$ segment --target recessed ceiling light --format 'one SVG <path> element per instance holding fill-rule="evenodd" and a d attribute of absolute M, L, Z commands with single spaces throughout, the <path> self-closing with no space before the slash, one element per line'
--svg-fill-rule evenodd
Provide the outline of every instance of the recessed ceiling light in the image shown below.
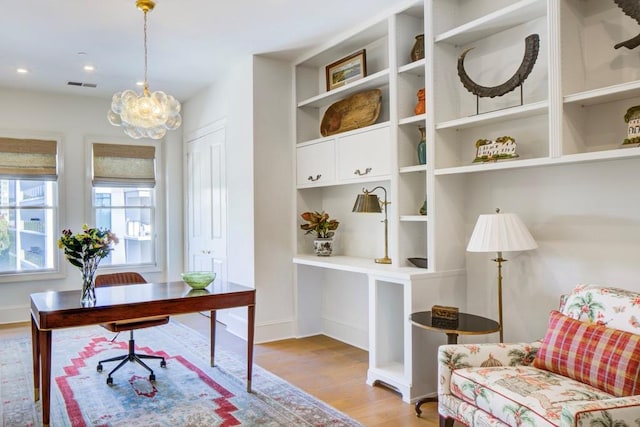
<path fill-rule="evenodd" d="M 90 72 L 95 70 L 95 67 L 91 65 L 86 65 L 82 68 L 86 71 Z"/>
<path fill-rule="evenodd" d="M 17 68 L 16 71 L 17 73 L 22 74 L 26 74 L 30 71 L 28 69 L 24 68 Z"/>
<path fill-rule="evenodd" d="M 140 81 L 136 82 L 136 85 L 139 86 L 144 86 L 144 81 Z"/>

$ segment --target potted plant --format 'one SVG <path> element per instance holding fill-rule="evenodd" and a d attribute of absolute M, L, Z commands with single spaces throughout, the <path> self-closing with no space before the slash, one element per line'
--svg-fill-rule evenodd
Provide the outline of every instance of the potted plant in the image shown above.
<path fill-rule="evenodd" d="M 301 229 L 305 231 L 305 234 L 315 233 L 314 248 L 316 255 L 321 256 L 327 256 L 331 255 L 333 248 L 333 242 L 332 238 L 339 225 L 338 221 L 334 219 L 329 219 L 329 214 L 323 211 L 321 212 L 313 211 L 315 212 L 305 212 L 301 214 L 301 218 L 308 222 L 301 225 Z"/>

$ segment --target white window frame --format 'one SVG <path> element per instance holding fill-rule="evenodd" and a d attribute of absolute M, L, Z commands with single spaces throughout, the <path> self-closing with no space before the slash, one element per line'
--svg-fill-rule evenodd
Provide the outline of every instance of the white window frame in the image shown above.
<path fill-rule="evenodd" d="M 159 230 L 165 230 L 165 217 L 164 213 L 165 201 L 163 176 L 162 172 L 164 163 L 161 141 L 145 139 L 138 140 L 99 136 L 89 136 L 84 139 L 87 165 L 86 170 L 87 194 L 87 224 L 94 225 L 96 210 L 94 203 L 94 187 L 92 182 L 93 156 L 93 143 L 139 146 L 153 146 L 155 150 L 155 159 L 156 163 L 154 197 L 155 203 L 151 210 L 153 217 L 154 225 L 152 239 L 155 258 L 151 263 L 133 264 L 100 265 L 99 269 L 110 272 L 129 271 L 133 268 L 138 272 L 145 273 L 161 272 L 164 265 L 164 249 L 166 245 L 166 236 Z M 124 244 L 122 238 L 120 244 Z"/>
<path fill-rule="evenodd" d="M 53 212 L 53 230 L 60 231 L 61 219 L 65 216 L 64 207 L 59 201 L 65 200 L 64 167 L 64 160 L 63 156 L 64 150 L 62 135 L 58 133 L 23 131 L 14 131 L 1 130 L 0 135 L 3 137 L 21 139 L 55 140 L 57 147 L 57 170 L 56 189 L 52 206 Z M 22 271 L 6 272 L 0 273 L 0 283 L 8 283 L 61 279 L 65 277 L 64 257 L 54 242 L 53 255 L 53 268 L 34 271 Z M 53 237 L 55 242 L 59 236 L 56 233 Z"/>

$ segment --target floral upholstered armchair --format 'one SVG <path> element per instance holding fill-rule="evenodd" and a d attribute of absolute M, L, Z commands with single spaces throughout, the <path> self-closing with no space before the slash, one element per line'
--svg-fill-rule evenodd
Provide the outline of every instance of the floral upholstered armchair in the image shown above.
<path fill-rule="evenodd" d="M 640 293 L 608 287 L 589 285 L 579 285 L 563 299 L 560 310 L 551 312 L 547 333 L 542 341 L 525 344 L 504 344 L 444 345 L 439 348 L 439 378 L 438 407 L 441 426 L 452 426 L 454 420 L 469 426 L 576 426 L 640 427 Z"/>

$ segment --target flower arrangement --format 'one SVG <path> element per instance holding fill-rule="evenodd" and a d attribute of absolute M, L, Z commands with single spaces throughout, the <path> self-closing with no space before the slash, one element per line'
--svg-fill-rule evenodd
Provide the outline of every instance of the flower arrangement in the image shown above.
<path fill-rule="evenodd" d="M 90 303 L 95 303 L 95 285 L 94 281 L 96 271 L 101 260 L 108 255 L 113 249 L 112 245 L 118 243 L 118 237 L 108 229 L 89 228 L 85 223 L 82 227 L 82 231 L 75 234 L 69 229 L 64 229 L 61 236 L 58 241 L 58 247 L 64 250 L 65 257 L 72 265 L 77 267 L 81 270 L 83 278 L 83 289 L 81 301 L 83 304 Z"/>
<path fill-rule="evenodd" d="M 305 212 L 300 215 L 307 223 L 300 226 L 302 230 L 307 232 L 304 234 L 315 233 L 317 238 L 331 238 L 335 234 L 334 232 L 338 227 L 340 223 L 336 219 L 329 220 L 329 214 L 323 211 L 321 212 L 314 211 L 316 212 Z"/>

